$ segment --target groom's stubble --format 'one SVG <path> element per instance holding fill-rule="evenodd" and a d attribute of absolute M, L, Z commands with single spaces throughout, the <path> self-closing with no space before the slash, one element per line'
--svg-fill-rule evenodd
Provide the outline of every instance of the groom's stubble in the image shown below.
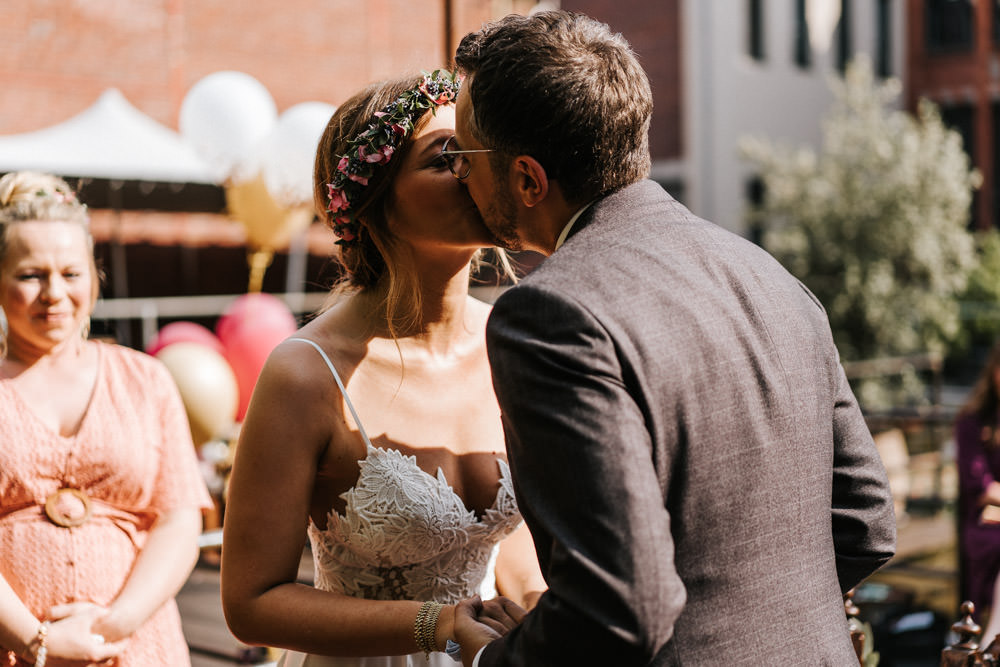
<path fill-rule="evenodd" d="M 524 249 L 523 239 L 519 233 L 518 217 L 516 205 L 508 186 L 509 180 L 504 172 L 498 175 L 493 191 L 493 195 L 486 208 L 482 213 L 484 223 L 492 235 L 494 243 L 498 246 L 510 251 L 520 251 Z"/>

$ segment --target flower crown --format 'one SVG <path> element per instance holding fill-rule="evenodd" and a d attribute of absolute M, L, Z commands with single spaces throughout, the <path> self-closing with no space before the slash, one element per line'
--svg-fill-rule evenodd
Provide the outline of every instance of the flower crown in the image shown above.
<path fill-rule="evenodd" d="M 348 246 L 357 242 L 360 225 L 352 208 L 353 202 L 357 201 L 378 166 L 387 164 L 400 144 L 414 130 L 414 122 L 426 111 L 454 101 L 461 84 L 461 79 L 457 73 L 438 69 L 424 76 L 423 81 L 416 88 L 406 91 L 390 104 L 374 114 L 375 118 L 366 130 L 348 142 L 346 152 L 341 156 L 332 182 L 327 185 L 329 204 L 327 211 L 331 215 L 334 234 L 339 237 L 337 245 Z"/>
<path fill-rule="evenodd" d="M 62 189 L 53 189 L 51 192 L 44 188 L 39 188 L 34 193 L 35 197 L 40 198 L 53 198 L 57 203 L 64 204 L 77 204 L 78 202 L 76 195 L 72 192 L 63 191 Z"/>

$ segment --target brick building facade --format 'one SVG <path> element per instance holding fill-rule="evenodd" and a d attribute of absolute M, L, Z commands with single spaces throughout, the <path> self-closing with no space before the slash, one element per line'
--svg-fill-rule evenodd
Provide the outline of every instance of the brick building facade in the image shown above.
<path fill-rule="evenodd" d="M 1000 3 L 969 0 L 907 0 L 907 78 L 904 88 L 909 109 L 914 110 L 920 97 L 930 99 L 940 107 L 943 119 L 962 134 L 964 145 L 973 163 L 983 176 L 983 182 L 973 202 L 972 225 L 981 229 L 1000 225 L 1000 129 L 1000 19 Z"/>
<path fill-rule="evenodd" d="M 683 83 L 682 79 L 681 8 L 682 0 L 659 0 L 655 3 L 648 3 L 641 0 L 561 0 L 561 8 L 587 14 L 607 23 L 613 30 L 623 34 L 639 57 L 650 81 L 654 103 L 654 112 L 650 133 L 650 151 L 654 160 L 668 160 L 681 158 L 684 152 L 684 127 L 682 109 Z"/>
<path fill-rule="evenodd" d="M 244 0 L 237 2 L 217 0 L 6 0 L 0 4 L 0 136 L 38 131 L 62 122 L 92 106 L 105 90 L 116 87 L 132 105 L 164 126 L 177 130 L 181 104 L 192 86 L 207 75 L 224 70 L 244 71 L 269 90 L 279 113 L 301 102 L 318 101 L 336 106 L 356 90 L 375 80 L 448 65 L 460 37 L 496 16 L 529 12 L 537 0 Z M 61 174 L 81 189 L 81 197 L 91 208 L 98 255 L 107 276 L 101 295 L 106 299 L 235 294 L 247 290 L 248 280 L 245 234 L 238 223 L 226 215 L 223 190 L 220 186 L 96 180 L 77 173 Z M 263 290 L 272 292 L 323 291 L 334 276 L 328 257 L 333 240 L 325 228 L 315 223 L 295 253 L 279 250 L 265 276 Z M 139 326 L 135 323 L 110 333 L 126 344 L 140 345 Z"/>
<path fill-rule="evenodd" d="M 259 80 L 271 93 L 280 111 L 302 101 L 315 100 L 336 104 L 372 80 L 447 64 L 458 38 L 494 16 L 530 10 L 535 0 L 281 0 L 244 0 L 238 3 L 220 0 L 6 0 L 0 4 L 0 81 L 4 81 L 4 95 L 0 97 L 0 134 L 18 133 L 50 126 L 90 106 L 107 87 L 117 87 L 132 104 L 161 123 L 176 129 L 181 102 L 192 85 L 208 74 L 222 70 L 244 71 Z"/>

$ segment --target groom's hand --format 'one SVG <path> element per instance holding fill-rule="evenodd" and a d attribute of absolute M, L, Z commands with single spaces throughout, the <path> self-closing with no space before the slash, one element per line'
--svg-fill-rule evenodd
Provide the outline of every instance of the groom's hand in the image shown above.
<path fill-rule="evenodd" d="M 471 667 L 476 656 L 485 645 L 503 636 L 520 622 L 526 613 L 522 608 L 508 599 L 500 597 L 484 602 L 478 596 L 459 603 L 455 608 L 455 622 L 454 629 L 456 640 L 462 647 L 462 656 L 464 667 Z"/>
<path fill-rule="evenodd" d="M 512 629 L 522 621 L 527 611 L 506 597 L 500 596 L 482 603 L 482 608 L 477 615 L 477 620 L 498 632 L 502 636 Z"/>

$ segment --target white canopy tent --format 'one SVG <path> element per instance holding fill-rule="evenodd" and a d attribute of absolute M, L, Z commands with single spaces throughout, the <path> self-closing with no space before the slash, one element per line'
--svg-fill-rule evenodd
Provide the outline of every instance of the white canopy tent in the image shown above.
<path fill-rule="evenodd" d="M 160 182 L 213 184 L 218 183 L 206 164 L 178 133 L 160 124 L 131 105 L 116 88 L 106 90 L 92 106 L 62 123 L 36 131 L 12 135 L 0 135 L 0 173 L 19 170 L 37 170 L 65 176 Z"/>

